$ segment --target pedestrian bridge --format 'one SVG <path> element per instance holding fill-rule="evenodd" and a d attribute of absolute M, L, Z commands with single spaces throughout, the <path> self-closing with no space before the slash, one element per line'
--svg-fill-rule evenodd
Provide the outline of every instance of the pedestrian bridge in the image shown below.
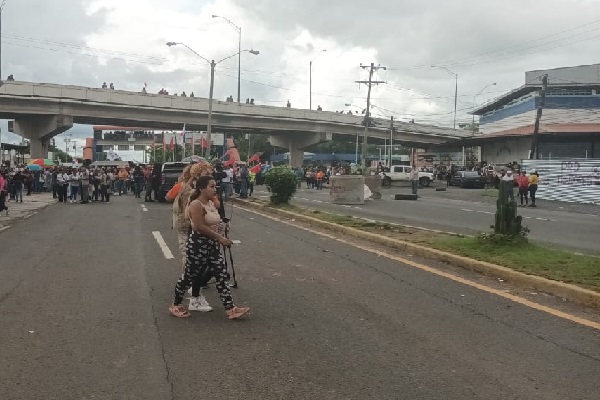
<path fill-rule="evenodd" d="M 4 82 L 0 88 L 0 118 L 15 120 L 14 131 L 30 140 L 32 157 L 46 157 L 49 138 L 68 130 L 74 124 L 137 126 L 166 130 L 180 130 L 185 123 L 188 130 L 206 130 L 209 102 L 206 98 L 163 95 L 66 85 L 12 81 Z M 333 135 L 362 136 L 364 132 L 364 116 L 331 112 L 236 103 L 213 100 L 212 121 L 212 131 L 228 133 L 238 131 L 269 134 L 272 145 L 288 148 L 291 158 L 302 160 L 303 149 L 314 144 L 331 139 Z M 465 131 L 394 121 L 393 143 L 424 148 L 462 138 L 471 134 Z M 369 140 L 379 142 L 390 138 L 390 120 L 373 119 L 369 128 Z"/>

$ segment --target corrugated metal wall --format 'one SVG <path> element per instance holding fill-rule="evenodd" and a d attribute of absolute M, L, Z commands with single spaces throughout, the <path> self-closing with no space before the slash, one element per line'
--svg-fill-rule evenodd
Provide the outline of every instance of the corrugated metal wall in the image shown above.
<path fill-rule="evenodd" d="M 563 158 L 565 159 L 547 160 L 522 160 L 522 167 L 529 173 L 537 170 L 540 176 L 537 194 L 537 198 L 549 200 L 584 203 L 600 204 L 600 159 Z"/>

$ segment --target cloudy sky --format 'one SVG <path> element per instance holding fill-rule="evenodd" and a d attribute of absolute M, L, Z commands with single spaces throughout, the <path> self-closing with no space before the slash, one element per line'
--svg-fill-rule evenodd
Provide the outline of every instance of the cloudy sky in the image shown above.
<path fill-rule="evenodd" d="M 358 1 L 354 0 L 159 0 L 6 0 L 2 15 L 2 78 L 12 73 L 16 80 L 68 84 L 96 87 L 112 81 L 117 89 L 139 91 L 146 82 L 151 93 L 164 88 L 173 93 L 189 92 L 208 97 L 209 65 L 183 47 L 166 47 L 166 41 L 183 42 L 208 59 L 219 60 L 237 52 L 238 36 L 237 31 L 222 18 L 212 18 L 213 14 L 226 17 L 242 28 L 242 48 L 259 50 L 261 55 L 242 54 L 242 99 L 253 98 L 257 104 L 284 106 L 288 99 L 295 108 L 309 108 L 309 66 L 312 59 L 312 104 L 327 110 L 361 110 L 366 105 L 367 87 L 354 82 L 367 79 L 369 75 L 359 66 L 372 63 L 387 67 L 376 72 L 375 79 L 386 82 L 373 88 L 372 99 L 375 115 L 451 127 L 453 123 L 455 79 L 446 69 L 430 67 L 438 64 L 458 75 L 457 122 L 468 122 L 473 104 L 480 104 L 524 84 L 524 71 L 598 63 L 600 31 L 600 0 L 463 0 L 459 1 L 385 0 Z M 229 95 L 237 96 L 237 58 L 233 57 L 216 66 L 215 98 L 225 99 Z M 78 126 L 69 132 L 77 139 L 92 135 L 91 127 Z M 3 134 L 3 141 L 18 142 L 19 136 Z"/>

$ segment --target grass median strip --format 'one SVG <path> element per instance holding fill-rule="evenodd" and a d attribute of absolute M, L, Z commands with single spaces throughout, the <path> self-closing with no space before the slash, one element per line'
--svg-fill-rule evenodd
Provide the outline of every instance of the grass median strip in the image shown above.
<path fill-rule="evenodd" d="M 600 292 L 600 257 L 581 255 L 566 251 L 553 249 L 531 243 L 494 243 L 480 240 L 476 237 L 451 235 L 438 232 L 427 231 L 379 221 L 368 220 L 348 215 L 336 214 L 289 205 L 274 207 L 265 204 L 267 209 L 271 208 L 289 211 L 318 219 L 323 221 L 364 231 L 416 244 L 422 245 L 457 255 L 506 267 L 525 273 L 567 283 L 575 284 L 595 291 Z"/>
<path fill-rule="evenodd" d="M 472 237 L 454 237 L 440 235 L 430 238 L 429 243 L 433 248 L 459 255 L 508 267 L 521 272 L 567 283 L 576 284 L 600 292 L 600 258 L 596 257 L 576 254 L 566 251 L 552 249 L 531 243 L 513 244 L 504 244 L 487 243 Z"/>

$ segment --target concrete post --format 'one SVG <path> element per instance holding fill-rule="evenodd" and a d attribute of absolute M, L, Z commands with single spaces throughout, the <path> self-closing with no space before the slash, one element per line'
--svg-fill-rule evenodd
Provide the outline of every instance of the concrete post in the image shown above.
<path fill-rule="evenodd" d="M 291 132 L 281 132 L 270 135 L 269 141 L 273 146 L 285 148 L 289 151 L 289 164 L 292 168 L 301 167 L 303 162 L 304 149 L 313 145 L 330 140 L 332 136 L 325 133 Z"/>
<path fill-rule="evenodd" d="M 15 119 L 14 128 L 14 132 L 30 140 L 30 154 L 31 158 L 46 158 L 48 154 L 48 143 L 51 138 L 70 129 L 73 125 L 73 119 L 69 116 L 57 115 L 55 116 L 47 116 L 25 117 Z"/>
<path fill-rule="evenodd" d="M 304 150 L 290 147 L 289 152 L 289 165 L 291 168 L 295 168 L 302 167 L 303 162 Z"/>

